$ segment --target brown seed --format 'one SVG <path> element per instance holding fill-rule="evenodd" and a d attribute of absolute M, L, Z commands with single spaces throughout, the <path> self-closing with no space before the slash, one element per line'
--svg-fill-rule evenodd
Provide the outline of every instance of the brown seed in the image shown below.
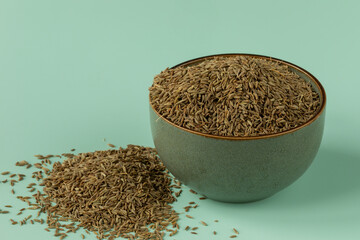
<path fill-rule="evenodd" d="M 188 218 L 193 219 L 193 217 L 189 215 L 184 215 Z"/>
<path fill-rule="evenodd" d="M 219 222 L 219 220 L 214 220 L 214 222 Z"/>
<path fill-rule="evenodd" d="M 85 235 L 83 234 L 81 234 L 82 239 L 85 239 Z"/>
<path fill-rule="evenodd" d="M 0 211 L 0 214 L 8 214 L 10 212 L 8 211 Z"/>
<path fill-rule="evenodd" d="M 230 238 L 236 238 L 238 236 L 236 235 L 231 235 Z"/>
<path fill-rule="evenodd" d="M 191 234 L 199 234 L 196 232 L 191 232 Z"/>
<path fill-rule="evenodd" d="M 194 231 L 198 229 L 198 227 L 193 227 L 192 230 Z"/>
<path fill-rule="evenodd" d="M 179 190 L 181 191 L 175 192 L 175 196 L 178 197 L 181 195 L 182 191 L 183 190 Z"/>
<path fill-rule="evenodd" d="M 218 233 L 215 231 L 213 231 L 213 234 L 216 235 Z"/>
<path fill-rule="evenodd" d="M 191 189 L 189 191 L 194 194 L 197 194 L 197 192 Z"/>
<path fill-rule="evenodd" d="M 77 149 L 72 148 L 74 149 L 71 149 L 71 151 L 75 151 Z"/>
<path fill-rule="evenodd" d="M 169 235 L 169 236 L 173 236 L 179 231 L 175 230 L 170 234 Z"/>
<path fill-rule="evenodd" d="M 12 207 L 11 205 L 5 205 L 5 207 L 9 208 L 13 208 Z"/>
<path fill-rule="evenodd" d="M 186 226 L 185 230 L 187 231 L 191 228 L 189 226 Z"/>
<path fill-rule="evenodd" d="M 5 171 L 0 174 L 4 175 L 7 175 L 11 172 L 7 171 Z"/>
<path fill-rule="evenodd" d="M 1 182 L 4 183 L 5 183 L 9 180 L 7 179 L 6 179 Z"/>
<path fill-rule="evenodd" d="M 238 229 L 233 228 L 233 231 L 237 234 L 238 234 L 240 233 L 236 230 Z"/>
<path fill-rule="evenodd" d="M 17 183 L 19 181 L 13 180 L 10 181 L 11 186 L 14 186 L 16 182 Z"/>
<path fill-rule="evenodd" d="M 14 165 L 19 166 L 24 166 L 30 164 L 26 161 L 24 160 L 20 161 L 15 163 L 17 164 Z"/>
<path fill-rule="evenodd" d="M 36 163 L 32 165 L 36 166 L 34 167 L 41 169 L 42 168 L 42 164 L 40 163 Z"/>
<path fill-rule="evenodd" d="M 198 199 L 203 200 L 208 199 L 205 197 L 201 197 Z"/>
<path fill-rule="evenodd" d="M 193 202 L 189 202 L 189 204 L 195 204 L 195 202 L 191 201 Z"/>
<path fill-rule="evenodd" d="M 110 146 L 109 147 L 115 148 L 116 146 L 110 143 L 106 145 Z"/>
<path fill-rule="evenodd" d="M 203 221 L 200 221 L 201 224 L 205 226 L 208 226 L 208 224 Z"/>

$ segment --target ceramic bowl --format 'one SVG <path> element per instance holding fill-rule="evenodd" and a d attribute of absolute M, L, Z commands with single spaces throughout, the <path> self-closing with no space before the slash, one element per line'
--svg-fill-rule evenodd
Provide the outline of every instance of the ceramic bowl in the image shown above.
<path fill-rule="evenodd" d="M 206 197 L 219 201 L 230 202 L 249 202 L 264 199 L 273 195 L 291 184 L 301 176 L 311 164 L 317 153 L 322 139 L 324 126 L 326 97 L 324 89 L 319 81 L 311 74 L 305 70 L 291 63 L 278 59 L 265 56 L 248 54 L 221 54 L 221 56 L 234 56 L 238 55 L 269 59 L 288 65 L 290 69 L 307 81 L 309 81 L 320 96 L 321 106 L 316 115 L 303 125 L 281 133 L 252 137 L 225 137 L 200 133 L 175 125 L 157 113 L 150 103 L 150 119 L 152 135 L 155 146 L 162 161 L 172 174 L 183 183 Z M 173 67 L 196 64 L 204 60 L 218 55 L 213 55 L 187 61 Z"/>

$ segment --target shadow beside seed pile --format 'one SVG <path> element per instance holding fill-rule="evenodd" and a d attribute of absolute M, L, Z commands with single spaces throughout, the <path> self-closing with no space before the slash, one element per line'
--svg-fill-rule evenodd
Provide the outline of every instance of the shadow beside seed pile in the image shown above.
<path fill-rule="evenodd" d="M 166 69 L 156 76 L 150 89 L 150 101 L 155 110 L 161 115 L 176 125 L 192 130 L 208 134 L 223 136 L 257 136 L 282 132 L 301 125 L 314 116 L 319 108 L 320 103 L 318 94 L 312 89 L 311 85 L 289 70 L 287 66 L 275 62 L 257 58 L 237 56 L 239 57 L 216 57 L 205 60 L 198 64 L 186 67 L 181 66 L 173 69 Z"/>

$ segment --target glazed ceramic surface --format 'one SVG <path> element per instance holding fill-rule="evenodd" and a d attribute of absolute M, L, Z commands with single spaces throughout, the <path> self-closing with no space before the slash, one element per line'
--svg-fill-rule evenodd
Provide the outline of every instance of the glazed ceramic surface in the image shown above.
<path fill-rule="evenodd" d="M 280 191 L 292 183 L 302 175 L 310 165 L 315 157 L 319 148 L 323 134 L 325 114 L 325 105 L 326 99 L 324 90 L 320 83 L 308 72 L 290 63 L 278 59 L 270 58 L 277 61 L 289 65 L 291 69 L 307 81 L 311 82 L 316 91 L 320 94 L 321 106 L 317 115 L 302 126 L 277 134 L 254 137 L 222 137 L 195 132 L 175 125 L 161 116 L 150 106 L 150 118 L 152 134 L 155 146 L 161 159 L 172 174 L 182 182 L 198 192 L 214 200 L 230 202 L 249 202 L 266 198 Z M 196 63 L 212 56 L 187 61 L 180 65 L 188 65 Z M 268 58 L 264 56 L 251 55 L 255 57 Z M 224 56 L 243 55 L 241 54 L 230 54 Z"/>

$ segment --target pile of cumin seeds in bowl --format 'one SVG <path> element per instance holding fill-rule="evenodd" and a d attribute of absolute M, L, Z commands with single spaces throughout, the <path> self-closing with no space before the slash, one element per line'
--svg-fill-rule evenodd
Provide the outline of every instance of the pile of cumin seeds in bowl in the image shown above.
<path fill-rule="evenodd" d="M 68 234 L 82 228 L 89 232 L 95 233 L 98 239 L 114 239 L 118 237 L 129 239 L 163 239 L 166 231 L 172 236 L 178 231 L 179 227 L 177 223 L 179 217 L 171 205 L 176 199 L 173 195 L 173 188 L 180 188 L 181 184 L 170 175 L 157 156 L 156 149 L 134 145 L 128 145 L 127 148 L 123 148 L 83 153 L 77 155 L 68 153 L 61 155 L 67 157 L 64 161 L 52 163 L 50 159 L 56 157 L 52 155 L 45 156 L 35 155 L 42 162 L 33 164 L 37 169 L 32 175 L 38 182 L 27 185 L 32 196 L 16 196 L 22 201 L 27 203 L 29 207 L 20 210 L 20 214 L 26 209 L 38 211 L 37 217 L 33 214 L 20 221 L 11 219 L 12 224 L 26 224 L 29 220 L 33 224 L 39 223 L 48 225 L 46 231 L 56 230 L 54 235 L 62 239 L 66 238 Z M 46 220 L 41 218 L 42 214 L 47 214 Z M 26 167 L 32 164 L 26 162 Z"/>
<path fill-rule="evenodd" d="M 176 125 L 191 130 L 211 135 L 235 137 L 268 135 L 285 131 L 295 128 L 305 123 L 315 116 L 320 107 L 320 98 L 310 84 L 290 70 L 288 66 L 272 60 L 244 55 L 245 56 L 214 56 L 192 65 L 186 66 L 181 65 L 171 69 L 167 68 L 155 77 L 152 85 L 149 89 L 150 93 L 150 103 L 157 113 Z"/>

